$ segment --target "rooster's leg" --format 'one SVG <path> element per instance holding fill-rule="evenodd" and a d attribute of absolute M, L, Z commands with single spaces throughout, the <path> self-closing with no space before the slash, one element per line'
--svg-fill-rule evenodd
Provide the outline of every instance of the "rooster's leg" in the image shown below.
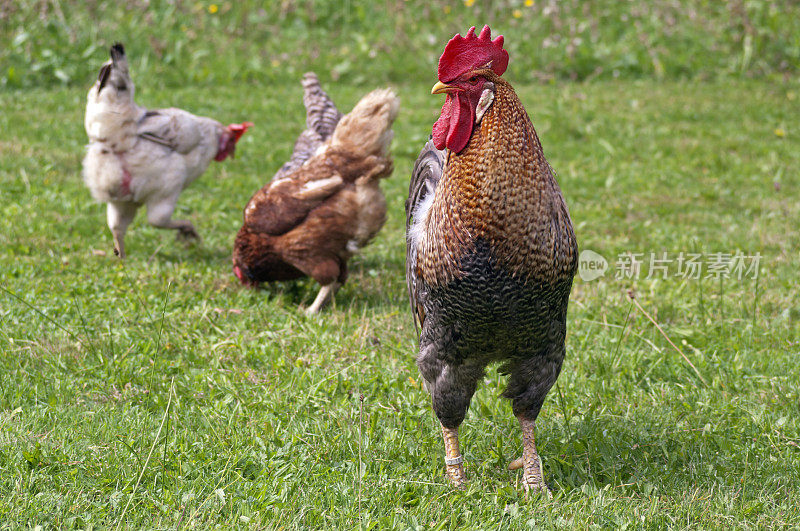
<path fill-rule="evenodd" d="M 445 447 L 445 453 L 446 473 L 453 487 L 461 489 L 465 487 L 466 478 L 463 463 L 463 458 L 460 452 L 458 434 L 458 428 L 448 428 L 442 425 L 442 429 Z"/>
<path fill-rule="evenodd" d="M 310 307 L 306 311 L 307 316 L 316 314 L 332 300 L 333 296 L 342 284 L 333 281 L 332 283 L 322 286 L 316 298 Z"/>
<path fill-rule="evenodd" d="M 200 236 L 194 227 L 192 223 L 186 220 L 169 220 L 166 222 L 157 224 L 151 222 L 152 225 L 159 228 L 172 229 L 177 231 L 176 236 L 180 239 L 188 240 L 191 239 L 200 240 Z"/>
<path fill-rule="evenodd" d="M 420 342 L 420 353 L 417 359 L 418 368 L 425 381 L 425 388 L 430 392 L 432 405 L 442 427 L 445 449 L 446 474 L 454 488 L 465 488 L 466 476 L 459 447 L 458 428 L 463 422 L 472 397 L 476 389 L 477 381 L 483 377 L 483 366 L 479 363 L 467 363 L 449 364 L 442 359 L 446 354 L 436 348 L 436 342 L 442 342 L 441 337 L 451 338 L 451 329 L 441 326 L 431 327 L 429 318 L 423 326 Z"/>
<path fill-rule="evenodd" d="M 523 453 L 522 457 L 515 460 L 509 465 L 509 470 L 516 470 L 523 467 L 523 475 L 522 482 L 526 495 L 529 491 L 538 492 L 550 492 L 544 481 L 541 462 L 536 449 L 534 436 L 535 426 L 535 422 L 522 417 L 518 417 L 522 429 L 523 441 Z"/>

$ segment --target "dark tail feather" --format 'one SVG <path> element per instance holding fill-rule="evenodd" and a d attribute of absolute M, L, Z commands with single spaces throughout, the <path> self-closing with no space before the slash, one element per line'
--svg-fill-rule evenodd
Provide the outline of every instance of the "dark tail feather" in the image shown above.
<path fill-rule="evenodd" d="M 293 171 L 301 166 L 307 160 L 312 157 L 318 148 L 331 137 L 342 116 L 329 96 L 321 87 L 317 76 L 312 71 L 304 75 L 302 82 L 304 90 L 303 101 L 307 111 L 306 122 L 307 128 L 301 133 L 295 143 L 290 160 L 283 165 L 273 177 L 273 181 L 279 180 L 287 176 Z"/>
<path fill-rule="evenodd" d="M 307 112 L 306 124 L 308 129 L 319 135 L 321 142 L 325 142 L 332 134 L 342 115 L 338 110 L 329 95 L 321 88 L 318 77 L 312 71 L 304 75 L 302 82 L 304 89 L 303 101 Z"/>

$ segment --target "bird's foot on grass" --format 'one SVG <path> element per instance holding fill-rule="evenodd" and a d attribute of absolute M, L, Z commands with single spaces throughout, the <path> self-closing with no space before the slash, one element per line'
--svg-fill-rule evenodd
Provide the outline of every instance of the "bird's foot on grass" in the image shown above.
<path fill-rule="evenodd" d="M 531 493 L 535 494 L 542 493 L 550 494 L 549 489 L 544 481 L 542 465 L 535 446 L 534 435 L 535 422 L 521 417 L 519 419 L 523 434 L 523 455 L 509 464 L 509 470 L 523 469 L 522 483 L 526 497 Z"/>
<path fill-rule="evenodd" d="M 201 241 L 200 235 L 196 230 L 193 225 L 187 224 L 179 227 L 175 237 L 180 241 L 191 241 L 193 240 L 198 242 Z"/>
<path fill-rule="evenodd" d="M 457 464 L 449 464 L 450 459 L 446 458 L 446 474 L 452 487 L 456 489 L 463 490 L 466 488 L 466 477 L 464 468 L 462 462 L 458 460 Z M 463 459 L 460 455 L 458 459 Z"/>
<path fill-rule="evenodd" d="M 341 285 L 341 284 L 337 282 L 332 283 L 321 287 L 316 298 L 310 307 L 305 310 L 306 315 L 311 316 L 318 314 L 320 311 L 332 301 L 334 295 Z"/>
<path fill-rule="evenodd" d="M 536 494 L 541 493 L 546 493 L 550 496 L 550 491 L 543 479 L 543 473 L 541 463 L 538 455 L 535 455 L 535 462 L 526 467 L 525 466 L 523 457 L 518 458 L 511 462 L 508 467 L 512 471 L 524 468 L 523 472 L 522 483 L 526 496 L 530 493 Z"/>
<path fill-rule="evenodd" d="M 457 489 L 462 489 L 466 488 L 466 476 L 463 464 L 463 457 L 460 452 L 459 447 L 458 432 L 458 428 L 448 428 L 442 425 L 442 430 L 445 446 L 445 452 L 446 474 L 452 486 Z"/>
<path fill-rule="evenodd" d="M 113 238 L 114 244 L 114 250 L 113 248 L 114 255 L 122 259 L 126 258 L 124 243 L 124 232 L 118 231 L 112 231 Z"/>

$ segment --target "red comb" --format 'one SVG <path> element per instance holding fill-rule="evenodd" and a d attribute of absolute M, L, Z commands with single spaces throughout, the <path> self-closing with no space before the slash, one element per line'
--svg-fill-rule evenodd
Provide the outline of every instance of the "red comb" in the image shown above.
<path fill-rule="evenodd" d="M 235 135 L 235 141 L 238 141 L 241 136 L 246 132 L 248 128 L 252 127 L 254 124 L 251 122 L 244 122 L 240 124 L 229 124 L 228 129 Z"/>
<path fill-rule="evenodd" d="M 508 52 L 503 49 L 504 39 L 502 35 L 491 41 L 491 29 L 485 24 L 479 36 L 475 37 L 475 26 L 471 27 L 467 33 L 466 38 L 457 33 L 447 44 L 438 64 L 438 77 L 441 82 L 448 82 L 468 71 L 488 66 L 498 75 L 503 75 L 508 65 L 509 57 Z"/>

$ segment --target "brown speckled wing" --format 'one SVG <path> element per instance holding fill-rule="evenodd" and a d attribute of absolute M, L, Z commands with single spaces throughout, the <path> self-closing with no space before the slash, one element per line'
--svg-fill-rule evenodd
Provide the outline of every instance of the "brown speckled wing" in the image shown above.
<path fill-rule="evenodd" d="M 330 176 L 328 171 L 316 172 L 317 167 L 306 166 L 292 174 L 289 178 L 267 184 L 253 196 L 244 211 L 244 222 L 251 231 L 274 236 L 283 234 L 295 228 L 305 220 L 309 213 L 341 190 L 345 184 L 340 175 Z"/>

